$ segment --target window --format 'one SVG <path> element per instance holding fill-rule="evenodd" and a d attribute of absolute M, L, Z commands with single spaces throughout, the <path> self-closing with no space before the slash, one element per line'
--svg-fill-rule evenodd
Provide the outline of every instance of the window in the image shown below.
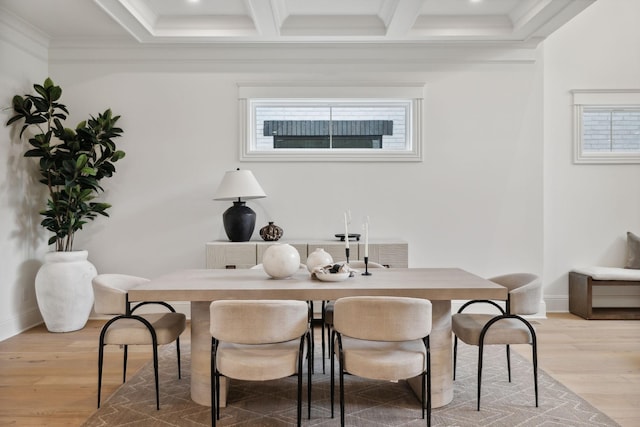
<path fill-rule="evenodd" d="M 239 97 L 241 112 L 241 144 L 240 159 L 246 161 L 421 161 L 421 113 L 423 85 L 379 86 L 298 86 L 278 87 L 276 86 L 240 86 Z"/>
<path fill-rule="evenodd" d="M 640 163 L 640 90 L 608 91 L 577 91 L 572 91 L 574 100 L 575 119 L 574 142 L 574 163 L 616 163 L 623 164 Z"/>

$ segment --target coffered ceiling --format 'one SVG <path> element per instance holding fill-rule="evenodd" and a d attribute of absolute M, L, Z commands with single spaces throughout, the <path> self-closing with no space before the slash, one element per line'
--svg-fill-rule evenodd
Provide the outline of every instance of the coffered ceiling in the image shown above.
<path fill-rule="evenodd" d="M 156 43 L 288 43 L 313 42 L 336 43 L 341 42 L 454 44 L 485 43 L 535 45 L 596 0 L 123 0 L 0 0 L 0 12 L 4 11 L 38 29 L 51 41 L 92 40 L 120 38 L 147 44 Z"/>

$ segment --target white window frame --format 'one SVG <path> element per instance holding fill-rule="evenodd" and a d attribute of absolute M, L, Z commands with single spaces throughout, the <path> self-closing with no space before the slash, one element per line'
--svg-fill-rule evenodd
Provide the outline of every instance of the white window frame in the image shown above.
<path fill-rule="evenodd" d="M 363 162 L 422 162 L 422 156 L 424 117 L 423 118 L 424 83 L 354 85 L 345 83 L 284 85 L 280 84 L 248 83 L 239 83 L 238 91 L 240 127 L 239 132 L 240 140 L 239 155 L 240 161 L 302 161 Z M 337 100 L 353 102 L 411 100 L 411 113 L 407 120 L 408 146 L 406 150 L 355 149 L 285 149 L 260 151 L 256 149 L 254 112 L 252 106 L 252 100 L 275 100 L 290 101 L 308 99 L 333 101 Z"/>
<path fill-rule="evenodd" d="M 619 90 L 572 90 L 574 114 L 574 133 L 573 138 L 574 164 L 636 164 L 640 163 L 640 152 L 624 152 L 620 151 L 608 152 L 592 152 L 583 150 L 583 141 L 582 134 L 583 122 L 582 120 L 585 109 L 594 108 L 606 110 L 610 110 L 634 108 L 635 109 L 640 108 L 640 89 L 623 89 Z"/>

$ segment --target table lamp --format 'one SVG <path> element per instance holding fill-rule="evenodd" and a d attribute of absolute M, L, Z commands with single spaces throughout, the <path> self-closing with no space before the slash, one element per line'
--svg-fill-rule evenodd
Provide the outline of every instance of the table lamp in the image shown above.
<path fill-rule="evenodd" d="M 267 197 L 251 171 L 238 169 L 236 170 L 226 172 L 215 194 L 214 200 L 234 200 L 233 205 L 223 213 L 223 222 L 226 233 L 230 241 L 237 242 L 249 241 L 255 228 L 256 213 L 252 209 L 245 205 L 245 200 Z"/>

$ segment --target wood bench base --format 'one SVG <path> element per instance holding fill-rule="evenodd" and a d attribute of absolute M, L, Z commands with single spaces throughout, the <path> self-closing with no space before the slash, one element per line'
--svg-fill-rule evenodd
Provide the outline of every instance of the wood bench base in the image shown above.
<path fill-rule="evenodd" d="M 615 320 L 640 320 L 640 307 L 593 307 L 593 286 L 636 286 L 640 287 L 640 281 L 616 280 L 595 280 L 590 276 L 575 272 L 569 272 L 569 311 L 573 314 L 577 315 L 586 319 Z"/>

